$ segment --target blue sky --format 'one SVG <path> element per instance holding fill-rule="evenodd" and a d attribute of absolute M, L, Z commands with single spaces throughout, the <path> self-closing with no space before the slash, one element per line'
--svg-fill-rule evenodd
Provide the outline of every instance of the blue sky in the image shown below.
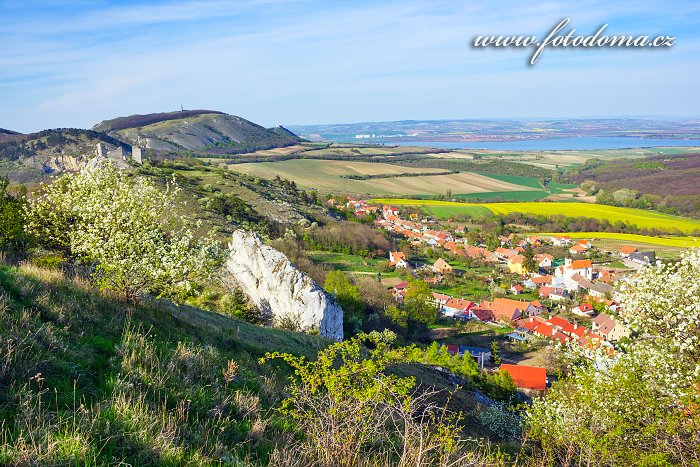
<path fill-rule="evenodd" d="M 209 108 L 239 115 L 264 125 L 330 123 L 409 119 L 561 117 L 652 115 L 696 116 L 700 114 L 700 1 L 481 1 L 432 1 L 192 0 L 143 2 L 86 0 L 0 1 L 0 127 L 23 131 L 57 127 L 89 127 L 101 120 L 117 116 L 189 108 Z M 570 17 L 577 33 L 590 34 L 607 22 L 609 34 L 671 35 L 677 38 L 675 46 L 665 50 L 546 50 L 536 66 L 527 66 L 531 50 L 475 50 L 468 45 L 477 34 L 534 34 L 541 38 L 563 17 Z"/>

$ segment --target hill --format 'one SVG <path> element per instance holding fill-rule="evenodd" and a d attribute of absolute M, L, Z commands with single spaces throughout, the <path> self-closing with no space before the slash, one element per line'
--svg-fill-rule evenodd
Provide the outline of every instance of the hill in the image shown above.
<path fill-rule="evenodd" d="M 12 181 L 18 183 L 35 183 L 57 173 L 79 170 L 95 153 L 95 148 L 98 143 L 103 143 L 108 151 L 121 147 L 127 153 L 131 151 L 131 146 L 102 132 L 71 128 L 62 128 L 46 130 L 26 135 L 12 133 L 4 139 L 0 133 L 0 175 L 6 176 Z"/>
<path fill-rule="evenodd" d="M 128 143 L 163 152 L 192 151 L 214 154 L 235 154 L 287 146 L 298 143 L 301 139 L 282 127 L 268 129 L 240 117 L 210 110 L 193 110 L 187 111 L 128 116 L 104 121 L 94 126 L 93 130 L 106 132 L 112 136 Z"/>
<path fill-rule="evenodd" d="M 667 212 L 700 218 L 700 157 L 700 153 L 675 155 L 663 154 L 632 161 L 608 161 L 592 160 L 570 175 L 571 181 L 578 183 L 588 182 L 583 187 L 598 194 L 598 201 L 606 204 L 627 205 L 634 207 L 634 203 L 639 202 L 652 205 Z M 640 200 L 640 195 L 649 195 Z"/>

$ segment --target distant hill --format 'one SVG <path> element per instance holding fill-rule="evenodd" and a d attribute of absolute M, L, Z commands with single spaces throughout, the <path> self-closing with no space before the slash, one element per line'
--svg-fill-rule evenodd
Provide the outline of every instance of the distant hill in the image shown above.
<path fill-rule="evenodd" d="M 136 115 L 103 121 L 96 125 L 92 130 L 105 132 L 114 137 L 133 145 L 164 152 L 172 152 L 184 150 L 217 154 L 235 154 L 287 146 L 295 144 L 302 140 L 284 127 L 268 129 L 240 117 L 210 110 L 192 110 L 188 111 Z"/>

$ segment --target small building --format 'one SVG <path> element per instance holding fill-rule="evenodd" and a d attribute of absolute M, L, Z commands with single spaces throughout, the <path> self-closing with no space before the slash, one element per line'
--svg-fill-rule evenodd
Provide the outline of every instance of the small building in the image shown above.
<path fill-rule="evenodd" d="M 523 291 L 523 286 L 519 284 L 516 284 L 512 286 L 509 289 L 512 294 L 518 295 L 522 293 Z"/>
<path fill-rule="evenodd" d="M 620 257 L 627 258 L 632 253 L 638 252 L 637 248 L 630 246 L 623 246 L 619 249 L 618 253 Z"/>
<path fill-rule="evenodd" d="M 547 382 L 546 368 L 521 365 L 503 364 L 500 367 L 500 371 L 505 371 L 509 373 L 515 384 L 518 388 L 542 391 L 546 390 Z"/>
<path fill-rule="evenodd" d="M 438 258 L 435 262 L 432 267 L 435 272 L 441 274 L 449 274 L 453 272 L 453 270 L 452 266 L 447 263 L 444 259 L 440 258 Z"/>
<path fill-rule="evenodd" d="M 595 312 L 594 307 L 590 304 L 586 303 L 573 307 L 571 310 L 571 312 L 580 316 L 584 316 L 588 317 L 592 316 Z"/>
<path fill-rule="evenodd" d="M 442 307 L 443 313 L 446 316 L 465 315 L 471 317 L 470 312 L 469 314 L 470 309 L 474 307 L 475 303 L 471 301 L 454 298 L 450 298 Z"/>
<path fill-rule="evenodd" d="M 629 259 L 634 262 L 640 264 L 651 264 L 655 263 L 656 259 L 654 251 L 649 251 L 645 252 L 633 252 L 628 255 Z"/>
<path fill-rule="evenodd" d="M 571 238 L 568 236 L 556 236 L 552 237 L 552 242 L 554 246 L 558 246 L 561 247 L 569 245 L 571 242 Z"/>
<path fill-rule="evenodd" d="M 629 337 L 630 331 L 623 325 L 615 320 L 615 319 L 604 313 L 600 313 L 592 322 L 592 330 L 603 337 L 606 340 L 612 342 L 617 341 L 625 337 Z"/>

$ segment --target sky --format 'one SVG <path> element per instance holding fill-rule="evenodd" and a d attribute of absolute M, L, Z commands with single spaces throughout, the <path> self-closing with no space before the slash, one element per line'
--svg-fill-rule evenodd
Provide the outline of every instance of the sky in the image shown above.
<path fill-rule="evenodd" d="M 586 0 L 566 2 L 543 1 L 337 0 L 167 0 L 146 2 L 91 0 L 0 1 L 0 127 L 25 132 L 58 127 L 88 128 L 102 120 L 126 115 L 187 109 L 214 109 L 237 115 L 266 126 L 416 119 L 555 118 L 622 116 L 700 116 L 700 1 L 632 1 Z M 532 49 L 476 49 L 470 45 L 477 35 L 535 35 L 541 39 L 565 16 L 578 34 L 590 35 L 607 22 L 607 34 L 668 35 L 676 38 L 675 46 L 661 50 L 546 49 L 536 65 L 528 66 Z"/>

